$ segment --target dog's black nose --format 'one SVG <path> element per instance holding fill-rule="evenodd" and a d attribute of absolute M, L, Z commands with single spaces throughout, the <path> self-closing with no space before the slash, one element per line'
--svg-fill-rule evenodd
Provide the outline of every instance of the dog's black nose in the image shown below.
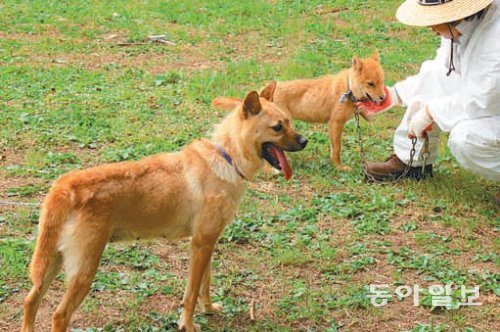
<path fill-rule="evenodd" d="M 297 143 L 303 148 L 305 148 L 308 142 L 308 141 L 304 136 L 298 135 L 296 138 Z"/>

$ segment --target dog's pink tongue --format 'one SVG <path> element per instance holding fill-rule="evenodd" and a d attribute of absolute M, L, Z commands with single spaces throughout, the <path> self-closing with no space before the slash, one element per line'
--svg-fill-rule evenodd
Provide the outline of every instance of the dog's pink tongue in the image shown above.
<path fill-rule="evenodd" d="M 284 176 L 285 180 L 289 180 L 292 177 L 293 173 L 292 169 L 283 151 L 279 149 L 274 146 L 270 146 L 273 152 L 278 158 L 279 163 L 284 174 Z"/>

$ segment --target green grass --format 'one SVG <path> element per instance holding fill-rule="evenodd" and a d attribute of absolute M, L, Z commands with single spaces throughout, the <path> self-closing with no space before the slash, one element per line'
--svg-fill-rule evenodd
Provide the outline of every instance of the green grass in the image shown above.
<path fill-rule="evenodd" d="M 39 203 L 53 180 L 67 171 L 115 161 L 136 159 L 162 151 L 175 151 L 194 139 L 206 136 L 225 113 L 209 106 L 216 95 L 240 96 L 274 79 L 285 80 L 333 73 L 350 65 L 352 54 L 366 56 L 379 49 L 389 85 L 416 72 L 423 60 L 433 57 L 438 40 L 429 30 L 404 27 L 393 18 L 399 1 L 192 1 L 6 1 L 0 7 L 0 201 Z M 275 175 L 260 175 L 248 189 L 238 214 L 221 238 L 214 256 L 212 296 L 225 307 L 223 314 L 215 316 L 196 315 L 196 321 L 209 331 L 489 331 L 497 326 L 499 286 L 499 213 L 492 200 L 499 187 L 461 169 L 448 150 L 444 134 L 434 178 L 422 183 L 406 182 L 390 186 L 366 184 L 360 175 L 360 160 L 354 122 L 347 123 L 342 159 L 355 170 L 339 174 L 330 164 L 327 126 L 295 122 L 296 129 L 310 139 L 306 150 L 289 156 L 296 174 L 289 183 Z M 170 243 L 156 240 L 134 244 L 114 244 L 107 247 L 90 294 L 81 306 L 73 331 L 172 331 L 176 325 L 187 274 L 188 242 Z M 37 230 L 38 208 L 30 205 L 0 205 L 0 330 L 19 330 L 23 298 L 30 286 L 27 268 Z M 410 299 L 394 300 L 382 308 L 374 308 L 367 297 L 369 284 L 429 286 L 448 282 L 470 286 L 480 285 L 482 306 L 452 310 L 435 310 L 424 293 L 424 305 L 415 308 Z M 392 151 L 391 138 L 404 110 L 398 108 L 371 124 L 362 123 L 366 150 L 370 159 L 383 159 Z M 39 321 L 49 322 L 51 313 L 59 301 L 65 284 L 61 275 L 47 296 Z M 118 42 L 142 42 L 151 34 L 165 34 L 176 46 L 146 45 L 118 46 Z M 251 302 L 256 306 L 256 321 L 248 318 Z"/>

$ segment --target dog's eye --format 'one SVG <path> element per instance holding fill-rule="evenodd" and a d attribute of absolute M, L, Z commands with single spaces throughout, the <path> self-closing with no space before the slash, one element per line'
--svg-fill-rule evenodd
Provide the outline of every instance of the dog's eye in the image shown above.
<path fill-rule="evenodd" d="M 279 132 L 283 129 L 283 125 L 280 123 L 272 127 L 272 128 L 274 131 Z"/>
<path fill-rule="evenodd" d="M 373 87 L 375 86 L 375 83 L 373 82 L 368 82 L 368 86 Z"/>

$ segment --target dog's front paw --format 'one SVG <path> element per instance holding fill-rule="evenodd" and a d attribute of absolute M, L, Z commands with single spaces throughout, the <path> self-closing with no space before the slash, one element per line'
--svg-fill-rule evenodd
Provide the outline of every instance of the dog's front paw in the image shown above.
<path fill-rule="evenodd" d="M 192 324 L 192 326 L 188 327 L 188 326 L 184 324 L 179 322 L 179 327 L 178 331 L 189 332 L 201 332 L 201 327 L 197 324 Z"/>
<path fill-rule="evenodd" d="M 217 303 L 212 303 L 207 305 L 201 306 L 201 311 L 204 313 L 212 313 L 212 314 L 221 312 L 223 310 L 223 306 L 221 304 Z"/>
<path fill-rule="evenodd" d="M 335 166 L 338 171 L 345 172 L 353 170 L 351 168 L 351 167 L 344 165 L 337 165 Z"/>
<path fill-rule="evenodd" d="M 178 331 L 191 332 L 201 332 L 201 329 L 199 325 L 193 323 L 192 320 L 192 316 L 191 319 L 186 319 L 185 313 L 183 312 L 178 322 Z"/>

